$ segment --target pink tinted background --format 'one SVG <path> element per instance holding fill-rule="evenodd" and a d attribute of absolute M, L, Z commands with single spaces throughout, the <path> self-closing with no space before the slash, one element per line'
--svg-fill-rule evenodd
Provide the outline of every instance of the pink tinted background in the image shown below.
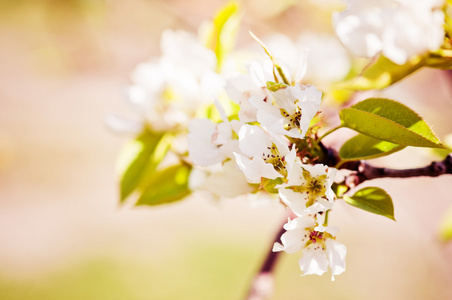
<path fill-rule="evenodd" d="M 284 215 L 283 209 L 277 205 L 254 208 L 237 200 L 213 203 L 203 199 L 192 198 L 177 204 L 153 208 L 119 208 L 116 182 L 114 167 L 119 150 L 128 137 L 115 135 L 104 125 L 103 118 L 108 112 L 134 117 L 122 98 L 123 89 L 130 81 L 128 76 L 136 64 L 159 54 L 159 34 L 166 28 L 196 30 L 202 21 L 211 16 L 225 1 L 67 1 L 48 0 L 44 1 L 0 1 L 0 158 L 0 299 L 241 299 L 249 282 L 266 253 Z M 451 203 L 451 175 L 438 178 L 422 178 L 399 180 L 381 180 L 367 183 L 385 188 L 394 199 L 397 222 L 363 212 L 339 202 L 330 220 L 342 229 L 337 238 L 348 247 L 347 271 L 332 283 L 328 276 L 299 277 L 296 254 L 283 256 L 276 271 L 275 299 L 449 299 L 452 295 L 452 247 L 437 240 L 438 224 Z M 330 10 L 307 1 L 255 1 L 244 1 L 244 19 L 238 42 L 239 46 L 253 43 L 247 32 L 251 30 L 261 36 L 279 32 L 293 36 L 304 30 L 331 31 Z M 452 110 L 450 79 L 442 71 L 424 70 L 381 94 L 404 102 L 424 116 L 441 137 L 451 132 L 450 114 Z M 425 151 L 409 149 L 374 164 L 402 167 L 424 166 L 432 159 Z M 330 139 L 331 144 L 340 144 L 342 140 Z"/>

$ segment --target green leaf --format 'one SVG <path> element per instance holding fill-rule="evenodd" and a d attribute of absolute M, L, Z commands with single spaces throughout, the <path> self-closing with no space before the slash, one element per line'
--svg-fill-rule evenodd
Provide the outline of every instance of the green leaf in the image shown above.
<path fill-rule="evenodd" d="M 359 90 L 382 89 L 400 80 L 424 66 L 424 58 L 419 56 L 411 58 L 408 62 L 402 65 L 398 65 L 382 55 L 381 54 L 376 61 L 364 69 L 360 75 L 346 81 L 335 84 L 333 88 L 337 90 L 346 89 Z"/>
<path fill-rule="evenodd" d="M 180 163 L 182 164 L 174 165 L 169 167 L 155 172 L 146 179 L 146 185 L 137 202 L 136 205 L 149 205 L 151 206 L 169 203 L 181 200 L 190 194 L 188 183 L 189 174 L 191 169 L 189 165 Z"/>
<path fill-rule="evenodd" d="M 239 3 L 232 1 L 224 6 L 216 15 L 210 27 L 207 37 L 207 41 L 206 43 L 207 47 L 215 52 L 217 59 L 217 68 L 219 72 L 226 55 L 233 49 L 240 21 L 239 8 Z"/>
<path fill-rule="evenodd" d="M 152 172 L 164 157 L 170 145 L 170 139 L 168 135 L 160 132 L 153 132 L 146 129 L 137 137 L 133 140 L 129 141 L 123 148 L 119 156 L 117 168 L 120 179 L 120 201 L 122 202 L 136 189 L 147 173 Z"/>
<path fill-rule="evenodd" d="M 364 160 L 376 158 L 389 155 L 393 153 L 401 150 L 405 148 L 405 146 L 400 146 L 400 145 L 380 140 L 363 134 L 359 134 L 345 142 L 342 146 L 339 151 L 339 158 L 346 160 Z"/>
<path fill-rule="evenodd" d="M 446 242 L 451 240 L 452 238 L 452 206 L 450 206 L 442 218 L 439 229 L 439 236 L 442 241 Z"/>
<path fill-rule="evenodd" d="M 375 214 L 384 216 L 395 221 L 394 214 L 394 210 L 393 203 L 391 198 L 384 190 L 377 187 L 367 187 L 357 191 L 352 197 L 343 195 L 343 199 L 349 204 L 356 207 L 361 209 Z"/>
<path fill-rule="evenodd" d="M 381 140 L 386 141 L 403 146 L 425 147 L 434 148 L 443 148 L 448 149 L 439 140 L 432 131 L 424 120 L 416 113 L 401 103 L 392 100 L 380 98 L 371 98 L 355 104 L 353 107 L 341 110 L 339 114 L 343 125 L 358 132 Z"/>

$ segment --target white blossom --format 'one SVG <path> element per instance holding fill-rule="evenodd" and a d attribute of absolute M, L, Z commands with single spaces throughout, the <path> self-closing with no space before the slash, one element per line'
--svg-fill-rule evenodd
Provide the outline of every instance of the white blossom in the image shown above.
<path fill-rule="evenodd" d="M 227 198 L 231 198 L 247 194 L 253 192 L 256 188 L 248 184 L 244 175 L 233 160 L 229 160 L 222 164 L 218 164 L 209 168 L 203 168 L 195 167 L 190 174 L 189 185 L 191 190 L 205 191 L 216 197 Z"/>
<path fill-rule="evenodd" d="M 336 32 L 341 41 L 354 55 L 365 57 L 372 57 L 380 53 L 398 64 L 404 64 L 413 56 L 436 50 L 442 45 L 444 38 L 444 13 L 440 10 L 445 0 L 419 0 L 415 1 L 401 0 L 375 0 L 369 1 L 347 0 L 348 8 L 342 12 L 334 16 L 334 23 Z"/>
<path fill-rule="evenodd" d="M 218 100 L 214 98 L 215 105 L 221 117 L 222 122 L 216 123 L 208 119 L 194 119 L 189 122 L 188 147 L 189 157 L 194 164 L 200 166 L 208 166 L 223 162 L 228 158 L 234 159 L 233 152 L 239 152 L 239 141 L 236 136 L 243 123 L 236 120 L 229 121 L 225 112 Z"/>
<path fill-rule="evenodd" d="M 322 164 L 309 165 L 300 163 L 299 157 L 293 161 L 287 160 L 287 183 L 276 186 L 281 200 L 298 216 L 317 213 L 326 211 L 332 208 L 335 200 L 335 195 L 331 187 L 334 182 L 337 170 Z"/>
<path fill-rule="evenodd" d="M 248 63 L 248 71 L 246 74 L 242 74 L 231 77 L 226 80 L 225 90 L 231 100 L 240 105 L 240 110 L 238 114 L 241 121 L 246 122 L 253 122 L 257 121 L 256 115 L 257 110 L 250 102 L 250 100 L 259 101 L 263 101 L 269 96 L 269 92 L 266 87 L 266 81 L 274 80 L 271 72 L 273 65 L 270 60 L 265 60 L 261 61 L 257 60 L 253 60 Z"/>
<path fill-rule="evenodd" d="M 167 30 L 161 36 L 161 56 L 138 65 L 131 76 L 133 84 L 127 91 L 127 100 L 155 130 L 167 130 L 179 125 L 186 125 L 190 119 L 194 117 L 196 112 L 201 106 L 211 102 L 212 96 L 217 95 L 222 89 L 224 85 L 224 79 L 216 72 L 216 57 L 213 51 L 203 46 L 193 34 L 181 30 L 177 31 Z"/>
<path fill-rule="evenodd" d="M 281 243 L 275 243 L 273 247 L 273 252 L 284 251 L 290 254 L 301 251 L 303 256 L 299 259 L 299 265 L 303 275 L 308 275 L 312 274 L 321 275 L 327 271 L 329 266 L 332 273 L 332 280 L 334 280 L 334 276 L 345 272 L 345 263 L 346 247 L 334 239 L 337 231 L 337 227 L 323 226 L 319 225 L 313 216 L 301 216 L 287 222 L 284 226 L 285 232 L 281 237 Z"/>
<path fill-rule="evenodd" d="M 260 183 L 262 178 L 275 179 L 279 177 L 284 177 L 286 173 L 285 167 L 286 163 L 285 160 L 287 155 L 295 156 L 295 149 L 289 150 L 288 146 L 280 143 L 260 127 L 256 125 L 252 125 L 244 124 L 239 131 L 239 146 L 241 153 L 234 153 L 238 165 L 242 171 L 243 171 L 249 183 Z"/>
<path fill-rule="evenodd" d="M 309 127 L 311 121 L 320 108 L 321 96 L 321 92 L 314 86 L 297 83 L 293 86 L 288 86 L 280 88 L 276 91 L 271 93 L 274 97 L 276 105 L 269 101 L 259 101 L 252 99 L 249 100 L 257 109 L 257 121 L 269 132 L 273 134 L 295 138 L 303 139 Z"/>
<path fill-rule="evenodd" d="M 282 34 L 277 34 L 265 39 L 265 43 L 272 52 L 281 66 L 285 74 L 289 77 L 291 83 L 303 81 L 325 86 L 342 79 L 347 75 L 350 69 L 350 59 L 345 49 L 340 43 L 335 36 L 318 32 L 305 32 L 293 40 Z"/>

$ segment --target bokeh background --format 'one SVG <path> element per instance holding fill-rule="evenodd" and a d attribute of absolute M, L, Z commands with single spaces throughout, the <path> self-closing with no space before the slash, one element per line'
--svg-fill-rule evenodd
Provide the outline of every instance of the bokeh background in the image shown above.
<path fill-rule="evenodd" d="M 129 75 L 136 64 L 159 54 L 159 37 L 164 28 L 183 29 L 195 32 L 203 20 L 210 18 L 226 1 L 176 0 L 172 1 L 120 0 L 0 0 L 0 300 L 69 299 L 109 300 L 116 299 L 241 299 L 246 293 L 249 283 L 268 250 L 285 214 L 281 206 L 273 205 L 251 208 L 248 202 L 236 200 L 215 202 L 205 199 L 193 197 L 177 204 L 153 208 L 123 208 L 118 205 L 117 178 L 115 174 L 115 159 L 128 137 L 115 135 L 104 123 L 105 114 L 113 113 L 133 117 L 123 98 L 124 87 L 130 83 Z M 452 247 L 438 240 L 437 228 L 451 203 L 452 175 L 438 178 L 421 178 L 398 180 L 380 180 L 365 184 L 383 186 L 393 198 L 397 222 L 363 212 L 338 201 L 330 222 L 342 228 L 337 238 L 347 246 L 347 271 L 331 282 L 329 276 L 299 277 L 298 254 L 282 255 L 275 273 L 276 282 L 274 299 L 452 299 Z M 254 43 L 248 34 L 248 29 L 261 36 L 279 32 L 293 37 L 306 30 L 331 33 L 331 11 L 338 1 L 293 1 L 243 0 L 244 18 L 238 38 L 238 46 Z M 452 131 L 450 117 L 452 110 L 451 78 L 441 71 L 423 70 L 385 91 L 383 95 L 406 103 L 424 116 L 442 138 Z M 378 165 L 402 167 L 424 166 L 433 158 L 425 151 L 407 149 L 389 159 L 374 161 Z M 341 144 L 340 138 L 326 140 L 332 144 Z"/>

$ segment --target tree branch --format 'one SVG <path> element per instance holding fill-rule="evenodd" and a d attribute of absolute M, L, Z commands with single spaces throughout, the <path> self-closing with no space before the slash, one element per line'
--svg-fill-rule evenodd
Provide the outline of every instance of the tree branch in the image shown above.
<path fill-rule="evenodd" d="M 276 264 L 278 258 L 281 252 L 273 252 L 272 249 L 274 243 L 280 241 L 280 236 L 286 231 L 281 225 L 281 228 L 275 236 L 272 244 L 263 264 L 262 264 L 261 268 L 254 278 L 250 287 L 246 300 L 264 300 L 269 298 L 273 293 L 274 281 L 272 272 Z"/>
<path fill-rule="evenodd" d="M 368 180 L 379 178 L 404 178 L 424 176 L 435 177 L 446 174 L 452 174 L 452 156 L 448 155 L 443 161 L 437 162 L 433 162 L 427 166 L 418 168 L 406 169 L 395 169 L 375 167 L 362 161 L 350 162 L 345 164 L 340 168 L 352 170 L 357 172 L 346 177 L 345 183 L 348 187 L 352 188 Z"/>

